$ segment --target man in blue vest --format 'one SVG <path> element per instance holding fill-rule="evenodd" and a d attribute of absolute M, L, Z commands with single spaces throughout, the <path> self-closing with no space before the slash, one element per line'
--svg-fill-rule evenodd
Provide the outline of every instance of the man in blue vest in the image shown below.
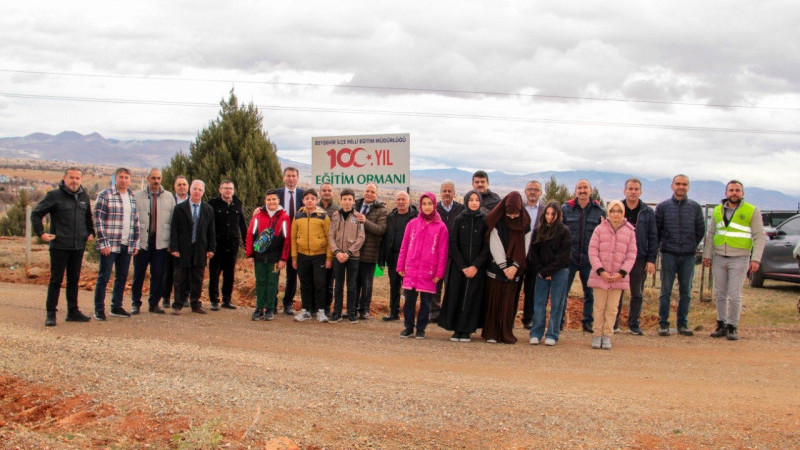
<path fill-rule="evenodd" d="M 742 286 L 747 275 L 758 270 L 766 240 L 760 210 L 743 200 L 744 192 L 742 182 L 732 179 L 726 186 L 726 198 L 714 208 L 712 217 L 709 222 L 704 244 L 703 263 L 705 267 L 711 267 L 714 283 L 714 294 L 717 312 L 717 327 L 710 337 L 725 337 L 729 340 L 738 340 L 737 328 L 741 310 Z"/>

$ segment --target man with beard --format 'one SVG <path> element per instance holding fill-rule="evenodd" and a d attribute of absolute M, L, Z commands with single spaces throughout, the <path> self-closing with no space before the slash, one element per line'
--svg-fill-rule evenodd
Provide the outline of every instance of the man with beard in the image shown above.
<path fill-rule="evenodd" d="M 501 200 L 499 195 L 489 189 L 489 178 L 487 173 L 482 170 L 477 170 L 472 177 L 472 184 L 473 190 L 479 193 L 482 198 L 481 205 L 482 203 L 481 209 L 484 213 L 488 214 Z"/>
<path fill-rule="evenodd" d="M 235 194 L 234 182 L 226 180 L 220 184 L 218 197 L 211 199 L 208 203 L 214 210 L 216 245 L 216 250 L 214 256 L 209 262 L 209 295 L 212 311 L 219 310 L 220 293 L 219 286 L 219 278 L 221 273 L 223 278 L 222 289 L 222 308 L 229 309 L 236 309 L 231 300 L 233 288 L 235 267 L 239 249 L 240 242 L 244 245 L 247 229 L 242 208 L 242 203 Z"/>

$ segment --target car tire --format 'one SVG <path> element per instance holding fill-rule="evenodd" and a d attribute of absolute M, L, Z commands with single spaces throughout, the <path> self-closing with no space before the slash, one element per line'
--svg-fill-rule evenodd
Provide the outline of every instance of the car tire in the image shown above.
<path fill-rule="evenodd" d="M 749 275 L 749 286 L 756 288 L 762 288 L 764 283 L 764 278 L 761 269 Z"/>

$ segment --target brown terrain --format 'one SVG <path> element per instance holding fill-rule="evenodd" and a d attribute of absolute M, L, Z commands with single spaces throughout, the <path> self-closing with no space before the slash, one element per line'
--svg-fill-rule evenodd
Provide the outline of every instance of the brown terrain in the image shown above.
<path fill-rule="evenodd" d="M 425 341 L 398 339 L 401 325 L 377 320 L 387 310 L 385 277 L 378 279 L 372 319 L 358 324 L 298 323 L 283 315 L 271 322 L 250 322 L 251 308 L 176 316 L 145 313 L 128 319 L 109 317 L 108 322 L 65 323 L 63 291 L 56 328 L 43 327 L 48 264 L 46 246 L 34 245 L 32 269 L 26 275 L 22 240 L 15 238 L 0 238 L 0 448 L 398 448 L 634 447 L 639 448 L 788 448 L 800 446 L 800 327 L 795 308 L 800 286 L 774 282 L 772 289 L 747 290 L 739 342 L 708 338 L 714 304 L 694 301 L 689 319 L 696 325 L 695 337 L 657 337 L 653 290 L 648 289 L 644 337 L 616 334 L 612 351 L 590 349 L 590 337 L 580 331 L 580 299 L 570 298 L 568 327 L 555 348 L 527 345 L 527 331 L 520 326 L 514 330 L 520 341 L 517 345 L 490 345 L 478 338 L 469 343 L 449 342 L 450 333 L 432 325 Z M 251 265 L 240 261 L 235 296 L 240 307 L 253 305 Z M 79 304 L 84 312 L 91 313 L 96 263 L 84 262 Z M 125 308 L 131 304 L 126 291 Z"/>

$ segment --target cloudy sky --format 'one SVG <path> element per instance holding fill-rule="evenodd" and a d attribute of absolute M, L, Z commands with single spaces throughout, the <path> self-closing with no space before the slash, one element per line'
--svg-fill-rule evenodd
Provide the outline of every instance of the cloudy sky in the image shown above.
<path fill-rule="evenodd" d="M 141 1 L 135 1 L 11 2 L 0 17 L 0 137 L 69 130 L 122 139 L 192 139 L 217 113 L 219 101 L 233 88 L 241 100 L 261 107 L 265 127 L 282 156 L 309 163 L 311 136 L 410 132 L 413 167 L 459 167 L 518 172 L 593 169 L 637 174 L 648 179 L 684 172 L 695 179 L 740 179 L 749 184 L 800 195 L 800 5 L 795 1 L 605 1 L 601 2 L 443 1 L 364 2 L 354 1 Z"/>

